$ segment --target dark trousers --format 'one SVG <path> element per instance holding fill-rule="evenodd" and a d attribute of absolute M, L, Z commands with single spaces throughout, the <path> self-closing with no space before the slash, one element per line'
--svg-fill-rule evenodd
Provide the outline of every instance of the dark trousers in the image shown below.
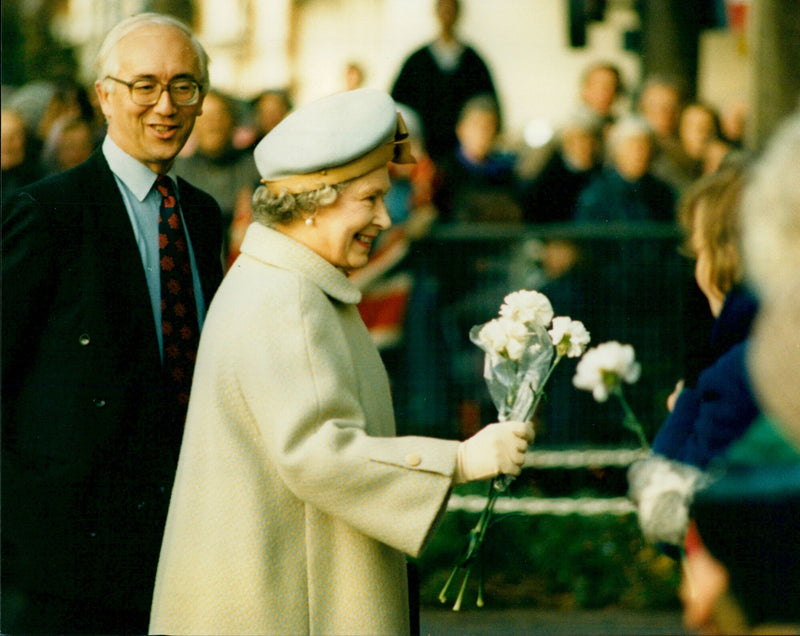
<path fill-rule="evenodd" d="M 420 579 L 418 567 L 415 562 L 407 561 L 408 586 L 409 590 L 410 631 L 411 636 L 419 636 L 420 632 Z"/>

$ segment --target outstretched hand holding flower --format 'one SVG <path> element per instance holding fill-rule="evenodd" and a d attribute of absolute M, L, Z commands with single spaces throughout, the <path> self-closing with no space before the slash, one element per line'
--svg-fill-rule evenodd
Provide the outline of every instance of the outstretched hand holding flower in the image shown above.
<path fill-rule="evenodd" d="M 471 531 L 467 547 L 452 571 L 438 598 L 445 603 L 448 589 L 459 570 L 463 568 L 465 572 L 453 610 L 460 609 L 465 589 L 473 566 L 479 557 L 486 531 L 492 522 L 493 508 L 498 496 L 507 489 L 514 475 L 519 475 L 521 462 L 516 462 L 525 451 L 533 438 L 532 418 L 543 394 L 544 387 L 558 362 L 564 357 L 580 357 L 591 338 L 582 323 L 566 317 L 554 317 L 552 305 L 545 295 L 535 291 L 520 290 L 506 296 L 496 318 L 470 330 L 470 339 L 485 352 L 484 375 L 489 393 L 498 412 L 499 423 L 487 426 L 460 447 L 455 483 L 497 475 L 496 466 L 503 465 L 502 473 L 492 479 L 486 505 L 476 525 Z M 485 454 L 484 438 L 490 438 L 498 434 L 504 425 L 519 428 L 519 443 L 514 449 L 505 442 L 498 445 L 502 456 L 492 458 Z M 479 578 L 478 606 L 483 606 L 482 578 Z M 466 472 L 461 465 L 470 466 Z"/>

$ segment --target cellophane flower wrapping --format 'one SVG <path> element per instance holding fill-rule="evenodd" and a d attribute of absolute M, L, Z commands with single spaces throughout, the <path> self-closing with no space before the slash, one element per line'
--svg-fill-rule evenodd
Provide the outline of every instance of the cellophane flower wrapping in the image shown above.
<path fill-rule="evenodd" d="M 500 318 L 474 327 L 470 331 L 470 340 L 485 351 L 483 375 L 492 401 L 497 410 L 499 421 L 515 420 L 526 421 L 532 418 L 536 400 L 536 393 L 540 390 L 550 368 L 554 354 L 554 348 L 550 336 L 544 327 L 538 324 L 515 323 L 503 325 L 504 319 Z M 501 329 L 507 326 L 508 342 L 504 347 L 498 349 L 501 339 L 493 339 L 489 337 L 495 328 Z"/>

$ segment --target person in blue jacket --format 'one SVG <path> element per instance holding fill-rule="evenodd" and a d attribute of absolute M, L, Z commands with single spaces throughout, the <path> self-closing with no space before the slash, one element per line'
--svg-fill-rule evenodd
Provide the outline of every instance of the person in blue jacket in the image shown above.
<path fill-rule="evenodd" d="M 748 333 L 757 310 L 757 300 L 742 283 L 743 271 L 738 247 L 739 237 L 738 202 L 745 178 L 745 170 L 741 164 L 732 164 L 698 180 L 682 200 L 678 218 L 688 237 L 687 249 L 695 258 L 695 277 L 700 288 L 708 300 L 712 314 L 716 317 L 709 344 L 713 362 L 700 373 L 694 386 L 681 388 L 681 382 L 670 400 L 671 412 L 653 440 L 653 451 L 669 458 L 704 469 L 734 441 L 742 435 L 759 414 L 745 366 Z"/>

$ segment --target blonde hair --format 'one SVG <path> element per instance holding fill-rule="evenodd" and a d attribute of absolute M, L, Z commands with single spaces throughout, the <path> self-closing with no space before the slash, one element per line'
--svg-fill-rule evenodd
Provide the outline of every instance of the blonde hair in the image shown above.
<path fill-rule="evenodd" d="M 690 239 L 697 231 L 704 247 L 710 255 L 712 281 L 722 293 L 726 293 L 743 278 L 743 267 L 739 247 L 741 233 L 739 217 L 739 203 L 745 180 L 745 168 L 742 162 L 726 164 L 715 172 L 700 178 L 690 186 L 679 203 L 677 219 L 686 237 L 683 247 L 683 252 L 696 258 Z"/>

